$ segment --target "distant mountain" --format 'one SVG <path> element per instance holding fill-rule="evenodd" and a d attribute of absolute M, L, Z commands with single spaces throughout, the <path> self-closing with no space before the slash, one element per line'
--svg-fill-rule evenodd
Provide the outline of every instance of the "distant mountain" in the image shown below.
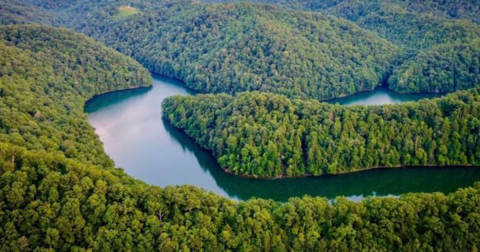
<path fill-rule="evenodd" d="M 202 92 L 225 93 L 233 94 L 237 92 L 254 90 L 284 94 L 291 97 L 303 97 L 322 99 L 336 97 L 373 89 L 383 81 L 399 51 L 396 47 L 349 22 L 325 15 L 287 11 L 267 6 L 248 4 L 220 5 L 202 5 L 191 3 L 165 5 L 164 7 L 121 19 L 117 18 L 118 10 L 114 8 L 93 15 L 82 23 L 77 23 L 74 28 L 136 59 L 154 72 L 184 80 L 189 87 Z"/>
<path fill-rule="evenodd" d="M 419 1 L 296 1 L 268 1 L 269 5 L 246 3 L 203 4 L 193 1 L 98 1 L 94 2 L 81 0 L 64 2 L 37 0 L 30 0 L 22 3 L 43 12 L 54 13 L 56 25 L 69 27 L 82 32 L 129 56 L 136 59 L 153 72 L 184 80 L 189 87 L 204 93 L 227 93 L 232 94 L 245 91 L 257 91 L 278 93 L 293 98 L 305 98 L 324 99 L 344 96 L 358 92 L 372 90 L 380 85 L 393 84 L 397 92 L 448 92 L 475 85 L 463 79 L 457 80 L 458 84 L 447 87 L 422 88 L 412 81 L 409 88 L 404 85 L 396 85 L 397 76 L 408 74 L 402 71 L 410 68 L 420 55 L 430 54 L 438 46 L 465 45 L 480 37 L 480 28 L 474 15 L 477 5 L 467 1 L 457 4 L 447 1 L 426 3 Z M 458 65 L 464 64 L 462 58 L 454 57 Z M 437 71 L 449 72 L 452 68 L 444 68 Z M 295 10 L 318 11 L 316 13 Z M 395 77 L 389 80 L 393 72 Z"/>
<path fill-rule="evenodd" d="M 31 5 L 27 3 L 23 3 L 16 0 L 3 0 L 0 6 L 0 25 L 17 24 L 26 24 L 33 23 L 49 25 L 53 25 L 56 19 L 54 14 L 47 10 Z"/>

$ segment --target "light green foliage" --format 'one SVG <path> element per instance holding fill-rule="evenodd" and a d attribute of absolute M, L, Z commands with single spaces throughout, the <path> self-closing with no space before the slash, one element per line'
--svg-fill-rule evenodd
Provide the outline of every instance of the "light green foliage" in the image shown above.
<path fill-rule="evenodd" d="M 94 95 L 110 91 L 148 85 L 152 82 L 150 75 L 140 64 L 82 35 L 63 29 L 57 29 L 33 25 L 31 26 L 0 26 L 0 33 L 0 134 L 0 141 L 26 147 L 31 150 L 44 150 L 49 152 L 60 153 L 83 162 L 107 165 L 113 162 L 105 155 L 101 144 L 88 122 L 82 108 L 86 100 Z"/>
<path fill-rule="evenodd" d="M 480 185 L 458 191 L 447 196 L 440 194 L 411 194 L 398 198 L 369 198 L 356 204 L 339 197 L 331 203 L 323 198 L 293 198 L 285 203 L 278 203 L 268 200 L 250 200 L 246 202 L 235 202 L 189 186 L 160 188 L 143 184 L 126 175 L 120 170 L 89 165 L 58 155 L 0 144 L 0 203 L 2 214 L 0 218 L 0 250 L 5 251 L 47 250 L 62 251 L 76 250 L 81 251 L 156 251 L 197 250 L 216 251 L 356 251 L 360 250 L 375 251 L 449 251 L 454 250 L 471 251 L 480 245 Z M 17 160 L 12 167 L 11 157 Z"/>
<path fill-rule="evenodd" d="M 121 6 L 118 8 L 118 12 L 114 17 L 114 19 L 120 19 L 133 15 L 138 14 L 140 11 L 136 8 L 129 6 L 123 5 L 125 6 Z"/>

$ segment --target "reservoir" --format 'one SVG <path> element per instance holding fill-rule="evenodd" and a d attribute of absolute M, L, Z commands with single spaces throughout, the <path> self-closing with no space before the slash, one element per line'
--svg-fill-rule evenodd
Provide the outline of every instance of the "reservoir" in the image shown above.
<path fill-rule="evenodd" d="M 186 95 L 195 95 L 194 91 L 187 89 L 182 82 L 154 75 L 154 82 L 152 87 L 110 93 L 94 97 L 86 103 L 85 110 L 89 115 L 89 121 L 104 144 L 105 151 L 114 160 L 117 167 L 122 167 L 128 174 L 149 184 L 162 186 L 193 185 L 229 198 L 244 200 L 254 197 L 285 201 L 291 197 L 300 197 L 304 195 L 319 196 L 330 198 L 344 196 L 356 201 L 367 196 L 395 196 L 411 192 L 452 192 L 460 188 L 470 186 L 476 181 L 480 181 L 480 168 L 412 168 L 378 169 L 341 175 L 275 180 L 258 180 L 238 177 L 224 173 L 210 153 L 199 146 L 181 131 L 163 121 L 161 117 L 161 103 L 164 98 L 177 94 Z M 400 95 L 383 88 L 371 92 L 361 93 L 344 98 L 328 101 L 345 105 L 364 104 L 368 105 L 397 103 L 416 100 L 432 96 L 420 95 Z"/>

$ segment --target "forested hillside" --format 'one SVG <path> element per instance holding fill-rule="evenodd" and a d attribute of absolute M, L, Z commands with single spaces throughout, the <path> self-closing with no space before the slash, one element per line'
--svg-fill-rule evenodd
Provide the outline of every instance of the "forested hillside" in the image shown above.
<path fill-rule="evenodd" d="M 347 21 L 324 15 L 289 11 L 267 6 L 248 4 L 220 5 L 203 5 L 187 2 L 160 6 L 153 11 L 148 11 L 122 19 L 116 18 L 118 14 L 117 6 L 113 6 L 105 12 L 98 12 L 82 23 L 76 24 L 74 28 L 136 59 L 154 72 L 184 80 L 187 86 L 201 92 L 214 93 L 231 93 L 254 90 L 279 93 L 292 97 L 309 97 L 319 99 L 331 98 L 373 89 L 383 81 L 398 52 L 396 47 Z"/>
<path fill-rule="evenodd" d="M 0 82 L 0 108 L 2 112 L 0 118 L 0 142 L 26 147 L 30 150 L 43 151 L 54 153 L 62 153 L 68 157 L 94 164 L 111 165 L 112 161 L 104 153 L 100 142 L 88 122 L 83 110 L 83 105 L 87 99 L 97 94 L 115 90 L 149 85 L 152 81 L 149 72 L 135 61 L 84 36 L 64 29 L 57 29 L 39 26 L 0 26 Z"/>
<path fill-rule="evenodd" d="M 139 86 L 148 85 L 151 81 L 146 71 L 137 63 L 85 37 L 66 30 L 34 26 L 1 26 L 0 31 L 0 180 L 0 251 L 154 251 L 202 250 L 211 251 L 349 251 L 353 250 L 438 251 L 475 251 L 480 244 L 480 186 L 464 189 L 447 196 L 440 194 L 411 194 L 397 198 L 372 198 L 356 203 L 339 198 L 330 202 L 322 198 L 294 198 L 285 203 L 279 203 L 268 200 L 232 201 L 190 186 L 160 188 L 146 185 L 128 176 L 120 169 L 113 168 L 112 163 L 102 150 L 101 144 L 82 111 L 84 100 L 97 93 Z M 476 90 L 459 94 L 458 106 L 463 107 L 461 100 L 476 99 Z"/>
<path fill-rule="evenodd" d="M 71 1 L 19 0 L 18 4 L 53 16 L 55 26 L 65 26 L 84 33 L 137 60 L 153 72 L 184 80 L 187 86 L 204 93 L 226 93 L 233 94 L 244 91 L 274 92 L 292 98 L 328 99 L 374 89 L 380 85 L 390 84 L 395 91 L 405 93 L 445 93 L 476 86 L 469 78 L 459 78 L 454 81 L 430 83 L 428 87 L 415 79 L 422 79 L 425 74 L 418 71 L 405 71 L 418 67 L 413 63 L 423 61 L 425 56 L 436 54 L 440 47 L 476 46 L 472 50 L 478 50 L 478 43 L 472 43 L 480 38 L 480 27 L 477 13 L 480 4 L 469 1 L 403 1 L 399 0 L 377 1 L 357 0 L 353 1 L 333 0 L 316 2 L 308 1 L 256 1 L 271 4 L 234 3 L 210 4 L 187 0 L 177 1 Z M 46 23 L 50 22 L 22 12 L 13 18 L 9 13 L 0 13 L 4 23 L 17 23 L 21 20 Z M 444 64 L 435 66 L 436 72 L 446 76 L 458 75 L 454 68 Z M 461 57 L 450 57 L 454 65 L 465 65 L 469 63 Z M 478 74 L 476 68 L 466 74 L 477 78 Z M 409 77 L 409 83 L 396 83 L 405 76 Z M 293 10 L 315 11 L 306 12 Z"/>
<path fill-rule="evenodd" d="M 396 69 L 389 81 L 389 87 L 396 92 L 405 93 L 418 93 L 422 92 L 433 93 L 443 93 L 458 90 L 467 89 L 476 86 L 480 83 L 480 40 L 478 39 L 468 43 L 458 43 L 442 45 L 426 52 L 422 52 L 416 57 L 407 61 L 400 67 Z"/>
<path fill-rule="evenodd" d="M 38 8 L 29 4 L 20 2 L 16 0 L 2 0 L 2 4 L 0 4 L 0 25 L 19 24 L 37 23 L 42 24 L 51 25 L 55 22 L 55 18 L 53 14 L 41 8 Z"/>
<path fill-rule="evenodd" d="M 164 117 L 176 127 L 181 128 L 204 148 L 211 150 L 223 168 L 235 174 L 269 178 L 342 173 L 378 167 L 388 167 L 430 165 L 480 165 L 480 159 L 480 95 L 477 88 L 467 91 L 459 92 L 440 99 L 426 100 L 398 105 L 368 107 L 364 106 L 347 107 L 322 103 L 316 101 L 292 100 L 279 95 L 256 93 L 243 93 L 234 97 L 226 95 L 199 95 L 191 97 L 183 97 L 179 96 L 167 98 L 163 104 Z"/>
<path fill-rule="evenodd" d="M 473 6 L 469 5 L 469 1 L 463 1 L 456 3 L 446 1 L 442 4 L 431 1 L 424 2 L 416 1 L 409 2 L 404 1 L 346 1 L 324 11 L 351 20 L 363 28 L 373 31 L 382 37 L 404 49 L 406 60 L 396 67 L 393 76 L 387 81 L 394 91 L 405 93 L 446 93 L 479 85 L 471 80 L 478 78 L 480 67 L 471 62 L 479 59 L 476 51 L 480 50 L 479 43 L 475 42 L 480 36 L 480 26 L 469 21 L 479 21 L 465 11 L 454 14 L 455 9 L 451 8 L 450 13 L 444 13 L 450 7 L 454 6 L 458 9 L 464 7 L 473 12 L 479 5 Z M 426 61 L 426 57 L 432 59 L 432 55 L 443 55 L 443 59 L 448 57 L 448 62 L 439 58 L 442 63 Z M 464 57 L 454 56 L 453 50 L 459 50 Z M 429 72 L 421 72 L 417 68 L 428 68 Z M 426 82 L 426 76 L 430 75 L 430 81 Z M 449 55 L 444 55 L 449 51 Z M 419 63 L 424 65 L 419 67 Z"/>
<path fill-rule="evenodd" d="M 284 10 L 275 7 L 246 3 L 219 5 L 200 4 L 193 1 L 123 1 L 112 3 L 108 1 L 91 2 L 87 1 L 61 2 L 27 0 L 32 6 L 58 14 L 56 25 L 69 27 L 86 34 L 121 52 L 133 57 L 153 72 L 183 80 L 190 87 L 198 91 L 208 93 L 233 93 L 253 90 L 278 93 L 293 97 L 308 97 L 318 99 L 332 98 L 374 89 L 385 82 L 399 53 L 397 47 L 362 29 L 350 22 L 330 16 Z M 125 15 L 125 5 L 133 11 L 129 15 Z"/>
<path fill-rule="evenodd" d="M 435 66 L 436 73 L 431 74 L 436 75 L 441 72 L 448 80 L 436 81 L 428 86 L 420 81 L 413 81 L 417 79 L 423 79 L 425 74 L 418 71 L 405 72 L 409 69 L 418 68 L 413 62 L 424 61 L 426 56 L 436 54 L 438 50 L 436 46 L 456 48 L 463 46 L 468 47 L 474 50 L 479 50 L 478 43 L 470 43 L 480 37 L 480 4 L 476 1 L 415 1 L 389 0 L 385 1 L 369 0 L 357 0 L 351 1 L 341 0 L 319 1 L 260 0 L 253 2 L 269 3 L 289 9 L 316 11 L 347 19 L 366 29 L 374 32 L 381 37 L 403 49 L 403 53 L 399 56 L 398 63 L 395 67 L 395 75 L 388 81 L 395 91 L 405 93 L 439 93 L 450 92 L 478 85 L 478 82 L 470 82 L 471 78 L 460 78 L 453 83 L 449 76 L 457 75 L 457 67 L 444 64 Z M 470 61 L 457 57 L 449 57 L 453 65 L 468 65 Z M 399 75 L 408 75 L 411 80 L 406 84 L 397 82 Z M 478 65 L 469 73 L 462 72 L 461 75 L 472 74 L 478 78 Z M 202 2 L 231 2 L 229 1 L 212 1 L 208 0 Z"/>
<path fill-rule="evenodd" d="M 271 4 L 283 7 L 288 9 L 292 9 L 308 11 L 329 11 L 350 6 L 351 13 L 364 14 L 368 14 L 362 6 L 395 6 L 409 12 L 413 12 L 419 14 L 431 14 L 438 17 L 453 19 L 462 19 L 469 20 L 480 25 L 480 18 L 478 14 L 480 11 L 480 6 L 476 0 L 441 0 L 443 1 L 435 0 L 325 0 L 321 1 L 309 0 L 255 0 L 250 2 L 266 4 Z M 243 2 L 240 0 L 202 0 L 202 2 L 207 3 Z"/>

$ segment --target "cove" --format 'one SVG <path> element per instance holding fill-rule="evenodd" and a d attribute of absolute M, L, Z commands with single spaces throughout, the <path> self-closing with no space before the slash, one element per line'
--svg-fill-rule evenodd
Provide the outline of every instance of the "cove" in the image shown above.
<path fill-rule="evenodd" d="M 426 98 L 433 98 L 441 96 L 437 94 L 402 94 L 396 93 L 384 86 L 382 86 L 370 92 L 362 92 L 345 97 L 341 98 L 333 99 L 326 101 L 329 103 L 335 104 L 336 103 L 347 106 L 356 105 L 374 105 L 395 104 L 412 101 L 415 101 Z"/>
<path fill-rule="evenodd" d="M 154 75 L 153 87 L 121 91 L 96 96 L 85 104 L 85 110 L 89 115 L 89 121 L 104 144 L 105 151 L 115 162 L 117 167 L 121 167 L 130 175 L 147 183 L 164 187 L 187 184 L 196 186 L 233 199 L 244 200 L 254 197 L 285 201 L 291 197 L 300 197 L 304 195 L 319 196 L 331 198 L 342 195 L 356 201 L 367 196 L 395 196 L 411 192 L 452 192 L 460 188 L 470 186 L 476 181 L 480 181 L 480 168 L 412 168 L 378 169 L 341 175 L 273 180 L 258 180 L 238 177 L 224 173 L 210 153 L 200 147 L 190 138 L 161 119 L 161 103 L 164 98 L 177 94 L 186 95 L 195 95 L 194 91 L 187 89 L 182 82 Z M 386 104 L 417 100 L 431 96 L 419 95 L 400 95 L 382 88 L 374 91 L 329 101 L 343 105 L 366 104 Z"/>

